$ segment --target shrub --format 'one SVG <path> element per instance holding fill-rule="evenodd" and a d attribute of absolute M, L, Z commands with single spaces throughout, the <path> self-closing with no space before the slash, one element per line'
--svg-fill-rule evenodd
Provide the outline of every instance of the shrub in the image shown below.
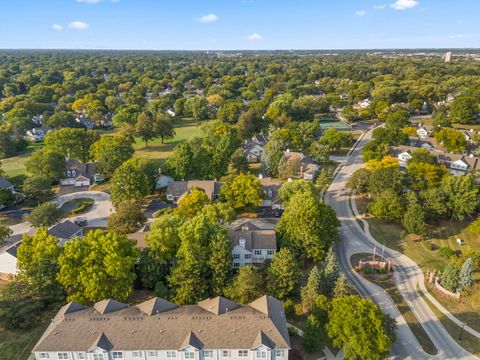
<path fill-rule="evenodd" d="M 440 248 L 440 252 L 441 256 L 442 256 L 446 258 L 450 258 L 454 256 L 454 252 L 451 248 L 447 246 L 444 246 Z"/>
<path fill-rule="evenodd" d="M 296 329 L 297 328 L 295 328 L 291 326 L 288 327 L 288 332 L 290 337 L 294 337 L 298 335 L 298 333 Z"/>
<path fill-rule="evenodd" d="M 287 299 L 284 303 L 284 310 L 287 317 L 294 316 L 295 314 L 295 304 L 293 300 L 291 299 Z"/>

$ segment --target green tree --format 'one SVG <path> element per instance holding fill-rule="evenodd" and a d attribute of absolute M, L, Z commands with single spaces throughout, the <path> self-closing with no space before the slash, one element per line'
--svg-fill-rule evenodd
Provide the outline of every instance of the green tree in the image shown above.
<path fill-rule="evenodd" d="M 147 233 L 146 237 L 146 241 L 153 252 L 152 254 L 160 263 L 173 262 L 180 246 L 180 241 L 179 230 L 184 221 L 184 220 L 176 215 L 171 214 L 167 214 L 158 218 L 152 223 L 150 232 Z"/>
<path fill-rule="evenodd" d="M 69 301 L 76 301 L 83 304 L 93 303 L 109 297 L 121 301 L 129 297 L 133 290 L 133 283 L 135 279 L 134 267 L 138 259 L 139 254 L 134 241 L 129 240 L 125 235 L 106 233 L 98 230 L 89 232 L 81 239 L 74 239 L 66 243 L 64 247 L 64 252 L 59 258 L 59 264 L 60 268 L 57 278 L 67 291 Z"/>
<path fill-rule="evenodd" d="M 167 274 L 168 274 L 169 268 L 168 264 L 164 262 L 159 261 L 155 255 L 153 254 L 153 250 L 149 248 L 146 248 L 141 251 L 140 256 L 137 267 L 137 276 L 143 287 L 150 289 L 155 289 L 158 283 L 163 283 Z"/>
<path fill-rule="evenodd" d="M 324 263 L 324 269 L 323 267 L 322 277 L 321 290 L 323 294 L 329 297 L 333 297 L 333 291 L 339 277 L 339 271 L 337 259 L 332 245 L 328 250 Z"/>
<path fill-rule="evenodd" d="M 378 306 L 373 303 L 370 299 L 363 299 L 357 296 L 347 296 L 339 298 L 333 300 L 331 310 L 329 314 L 329 321 L 326 326 L 327 332 L 334 346 L 340 348 L 344 348 L 344 354 L 346 359 L 354 359 L 358 358 L 372 360 L 380 360 L 386 358 L 395 339 L 393 321 L 388 316 L 383 314 Z"/>
<path fill-rule="evenodd" d="M 339 151 L 342 147 L 347 146 L 351 143 L 351 137 L 333 128 L 330 128 L 325 130 L 320 140 L 320 144 L 328 146 L 330 151 Z"/>
<path fill-rule="evenodd" d="M 61 176 L 65 166 L 65 159 L 63 154 L 59 152 L 53 151 L 45 148 L 40 150 L 33 152 L 29 159 L 26 161 L 25 165 L 27 172 L 35 176 L 45 176 L 54 181 L 59 180 Z"/>
<path fill-rule="evenodd" d="M 163 144 L 165 139 L 172 139 L 176 134 L 174 127 L 173 119 L 169 115 L 162 112 L 158 112 L 154 117 L 154 130 L 156 135 L 161 138 L 161 143 Z"/>
<path fill-rule="evenodd" d="M 129 234 L 134 232 L 139 229 L 146 220 L 145 216 L 144 216 L 141 204 L 137 201 L 133 200 L 126 200 L 121 202 L 116 206 L 116 210 L 114 214 L 110 215 L 108 222 L 107 228 L 109 232 L 120 234 Z"/>
<path fill-rule="evenodd" d="M 28 284 L 33 294 L 47 304 L 53 302 L 60 301 L 64 298 L 63 288 L 56 279 L 57 274 L 59 270 L 59 257 L 62 251 L 57 238 L 48 234 L 46 229 L 38 229 L 33 236 L 24 236 L 17 252 L 19 276 L 24 282 Z"/>
<path fill-rule="evenodd" d="M 464 152 L 468 145 L 468 143 L 463 133 L 457 130 L 449 128 L 443 128 L 438 131 L 434 133 L 434 137 L 437 142 L 442 144 L 447 152 L 452 152 L 459 153 Z"/>
<path fill-rule="evenodd" d="M 393 192 L 398 193 L 402 190 L 403 186 L 403 175 L 400 169 L 396 167 L 389 167 L 385 168 L 380 168 L 371 174 L 368 181 L 368 189 L 373 198 L 377 197 L 385 191 L 390 190 Z"/>
<path fill-rule="evenodd" d="M 156 170 L 154 164 L 149 160 L 141 158 L 133 158 L 126 161 L 119 167 L 115 171 L 111 180 L 111 199 L 113 204 L 115 205 L 125 200 L 141 200 L 153 191 L 155 184 Z"/>
<path fill-rule="evenodd" d="M 219 296 L 223 295 L 231 278 L 232 258 L 230 244 L 230 240 L 226 234 L 227 233 L 219 233 L 217 237 L 212 240 L 210 247 L 211 254 L 207 264 L 211 270 L 211 276 L 210 280 L 211 284 L 211 291 L 214 296 Z"/>
<path fill-rule="evenodd" d="M 444 288 L 452 292 L 456 292 L 458 290 L 460 277 L 460 270 L 457 266 L 453 261 L 452 261 L 447 264 L 447 265 L 444 270 L 442 275 L 441 276 L 441 283 Z"/>
<path fill-rule="evenodd" d="M 36 176 L 28 177 L 24 182 L 22 190 L 27 198 L 33 201 L 42 202 L 48 200 L 52 195 L 50 178 L 43 175 L 38 175 Z"/>
<path fill-rule="evenodd" d="M 90 161 L 90 151 L 91 147 L 99 138 L 98 133 L 92 130 L 88 130 L 71 128 L 64 128 L 54 131 L 50 131 L 45 138 L 44 142 L 45 144 L 45 148 L 52 151 L 58 152 L 71 159 L 75 159 L 84 162 Z"/>
<path fill-rule="evenodd" d="M 236 219 L 236 214 L 235 210 L 226 203 L 217 202 L 208 204 L 203 207 L 202 212 L 209 220 L 211 222 L 215 224 L 226 224 L 231 222 Z"/>
<path fill-rule="evenodd" d="M 323 340 L 322 331 L 322 324 L 317 317 L 313 315 L 309 315 L 305 322 L 304 331 L 304 335 L 302 341 L 302 345 L 307 353 L 313 353 L 321 351 L 325 345 Z"/>
<path fill-rule="evenodd" d="M 471 287 L 473 283 L 473 259 L 468 257 L 462 265 L 459 274 L 459 290 L 462 290 L 467 289 Z"/>
<path fill-rule="evenodd" d="M 376 197 L 368 206 L 368 211 L 374 216 L 380 219 L 390 221 L 401 221 L 404 215 L 404 210 L 403 201 L 401 197 L 391 189 L 387 189 Z"/>
<path fill-rule="evenodd" d="M 125 140 L 124 136 L 114 135 L 103 135 L 98 141 L 93 144 L 91 152 L 93 158 L 96 162 L 96 171 L 97 171 L 107 178 L 111 178 L 117 168 L 121 166 L 124 162 L 132 157 L 134 153 L 134 149 L 131 143 Z"/>
<path fill-rule="evenodd" d="M 55 224 L 65 217 L 65 213 L 56 203 L 50 202 L 46 202 L 39 205 L 26 217 L 27 221 L 31 223 L 35 227 L 49 227 Z"/>
<path fill-rule="evenodd" d="M 279 191 L 280 198 L 284 204 L 288 203 L 291 198 L 295 195 L 299 193 L 305 193 L 309 194 L 313 197 L 319 196 L 315 187 L 311 181 L 300 179 L 294 179 L 294 180 L 283 183 Z"/>
<path fill-rule="evenodd" d="M 304 311 L 309 312 L 314 304 L 316 299 L 320 293 L 320 288 L 322 280 L 321 272 L 319 270 L 317 266 L 314 266 L 310 272 L 308 278 L 307 283 L 301 290 L 301 296 L 302 304 Z"/>
<path fill-rule="evenodd" d="M 183 196 L 178 201 L 178 206 L 175 212 L 181 217 L 187 217 L 191 218 L 197 215 L 209 201 L 209 200 L 203 189 L 197 188 L 192 188 L 189 193 Z"/>
<path fill-rule="evenodd" d="M 281 300 L 285 300 L 295 292 L 298 284 L 298 275 L 300 271 L 299 265 L 293 253 L 287 248 L 283 248 L 275 254 L 267 270 L 267 288 L 269 293 L 273 296 Z"/>
<path fill-rule="evenodd" d="M 240 269 L 232 284 L 226 289 L 226 295 L 235 302 L 242 304 L 247 304 L 262 296 L 264 292 L 264 280 L 261 272 L 248 264 Z"/>
<path fill-rule="evenodd" d="M 478 103 L 474 97 L 466 95 L 462 95 L 457 97 L 450 105 L 450 118 L 453 123 L 469 124 L 473 124 L 477 121 L 476 117 L 478 110 Z"/>
<path fill-rule="evenodd" d="M 73 113 L 71 112 L 61 111 L 55 113 L 44 121 L 44 125 L 57 129 L 71 127 L 69 128 L 73 128 L 78 127 L 78 123 L 75 121 L 75 117 Z"/>
<path fill-rule="evenodd" d="M 154 121 L 151 114 L 150 114 L 144 112 L 137 116 L 137 121 L 135 127 L 135 131 L 136 135 L 140 137 L 145 143 L 145 146 L 148 147 L 148 142 L 156 138 L 158 136 L 155 132 L 155 126 Z"/>
<path fill-rule="evenodd" d="M 361 168 L 353 173 L 351 177 L 349 179 L 346 186 L 354 192 L 359 194 L 366 193 L 368 190 L 369 179 L 371 174 L 371 171 L 365 168 Z"/>
<path fill-rule="evenodd" d="M 403 225 L 408 232 L 421 236 L 427 236 L 427 228 L 425 222 L 425 213 L 421 205 L 419 204 L 415 194 L 411 192 L 407 194 L 407 200 L 408 204 L 402 221 Z"/>
<path fill-rule="evenodd" d="M 317 198 L 307 193 L 300 193 L 293 196 L 286 205 L 285 210 L 277 226 L 277 234 L 279 235 L 282 245 L 290 247 L 298 254 L 317 261 L 322 261 L 328 249 L 338 237 L 338 230 L 339 222 L 333 209 L 327 205 L 319 202 Z"/>
<path fill-rule="evenodd" d="M 462 221 L 465 217 L 473 214 L 480 202 L 478 185 L 475 184 L 475 180 L 473 175 L 457 176 L 448 175 L 443 178 L 440 186 L 443 193 L 445 194 L 447 207 L 447 214 L 457 220 Z"/>
<path fill-rule="evenodd" d="M 0 225 L 0 246 L 2 246 L 5 240 L 13 234 L 13 231 L 8 227 L 4 225 Z"/>
<path fill-rule="evenodd" d="M 228 179 L 221 188 L 220 197 L 226 201 L 228 205 L 237 210 L 255 208 L 262 204 L 262 189 L 260 181 L 253 174 L 247 173 L 243 173 L 239 175 Z"/>
<path fill-rule="evenodd" d="M 247 159 L 242 149 L 237 149 L 232 155 L 230 160 L 228 173 L 232 174 L 237 175 L 243 172 L 248 172 L 249 168 Z"/>
<path fill-rule="evenodd" d="M 336 298 L 344 297 L 349 295 L 352 293 L 351 288 L 351 287 L 348 282 L 344 275 L 340 275 L 337 279 L 335 286 L 333 290 L 333 297 Z"/>

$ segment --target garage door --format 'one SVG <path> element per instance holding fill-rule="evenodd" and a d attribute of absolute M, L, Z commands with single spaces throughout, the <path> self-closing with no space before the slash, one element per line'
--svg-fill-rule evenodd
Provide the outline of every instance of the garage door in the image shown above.
<path fill-rule="evenodd" d="M 77 187 L 89 186 L 90 184 L 90 182 L 88 181 L 76 181 L 75 184 L 76 188 Z"/>

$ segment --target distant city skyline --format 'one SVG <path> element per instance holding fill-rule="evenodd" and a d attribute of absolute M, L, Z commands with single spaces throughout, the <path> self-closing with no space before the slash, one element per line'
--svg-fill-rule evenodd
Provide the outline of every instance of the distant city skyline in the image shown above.
<path fill-rule="evenodd" d="M 433 48 L 480 48 L 480 32 L 477 25 L 480 2 L 472 0 L 374 0 L 341 0 L 329 1 L 307 0 L 163 0 L 159 1 L 147 0 L 0 0 L 0 49 L 110 49 L 133 50 L 201 50 L 350 49 Z"/>

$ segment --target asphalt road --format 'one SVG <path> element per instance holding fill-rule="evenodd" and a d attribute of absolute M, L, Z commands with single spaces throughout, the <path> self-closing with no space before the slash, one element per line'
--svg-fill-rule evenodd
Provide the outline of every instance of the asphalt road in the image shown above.
<path fill-rule="evenodd" d="M 375 242 L 375 240 L 367 235 L 356 221 L 350 206 L 350 193 L 346 186 L 349 177 L 358 169 L 362 167 L 361 149 L 371 138 L 371 131 L 359 141 L 357 146 L 345 160 L 325 195 L 325 201 L 332 206 L 341 222 L 340 240 L 336 245 L 337 255 L 344 274 L 363 296 L 370 298 L 381 307 L 382 311 L 393 317 L 397 323 L 397 340 L 392 348 L 391 359 L 479 359 L 467 352 L 452 339 L 417 291 L 417 284 L 420 288 L 424 287 L 423 275 L 417 264 L 407 257 L 396 251 L 386 248 L 384 254 L 386 258 L 391 258 L 394 265 L 394 274 L 398 289 L 437 348 L 439 353 L 435 356 L 429 355 L 424 352 L 399 311 L 387 293 L 381 288 L 363 278 L 352 270 L 350 258 L 354 253 L 372 252 L 374 243 L 379 251 L 382 245 Z"/>

